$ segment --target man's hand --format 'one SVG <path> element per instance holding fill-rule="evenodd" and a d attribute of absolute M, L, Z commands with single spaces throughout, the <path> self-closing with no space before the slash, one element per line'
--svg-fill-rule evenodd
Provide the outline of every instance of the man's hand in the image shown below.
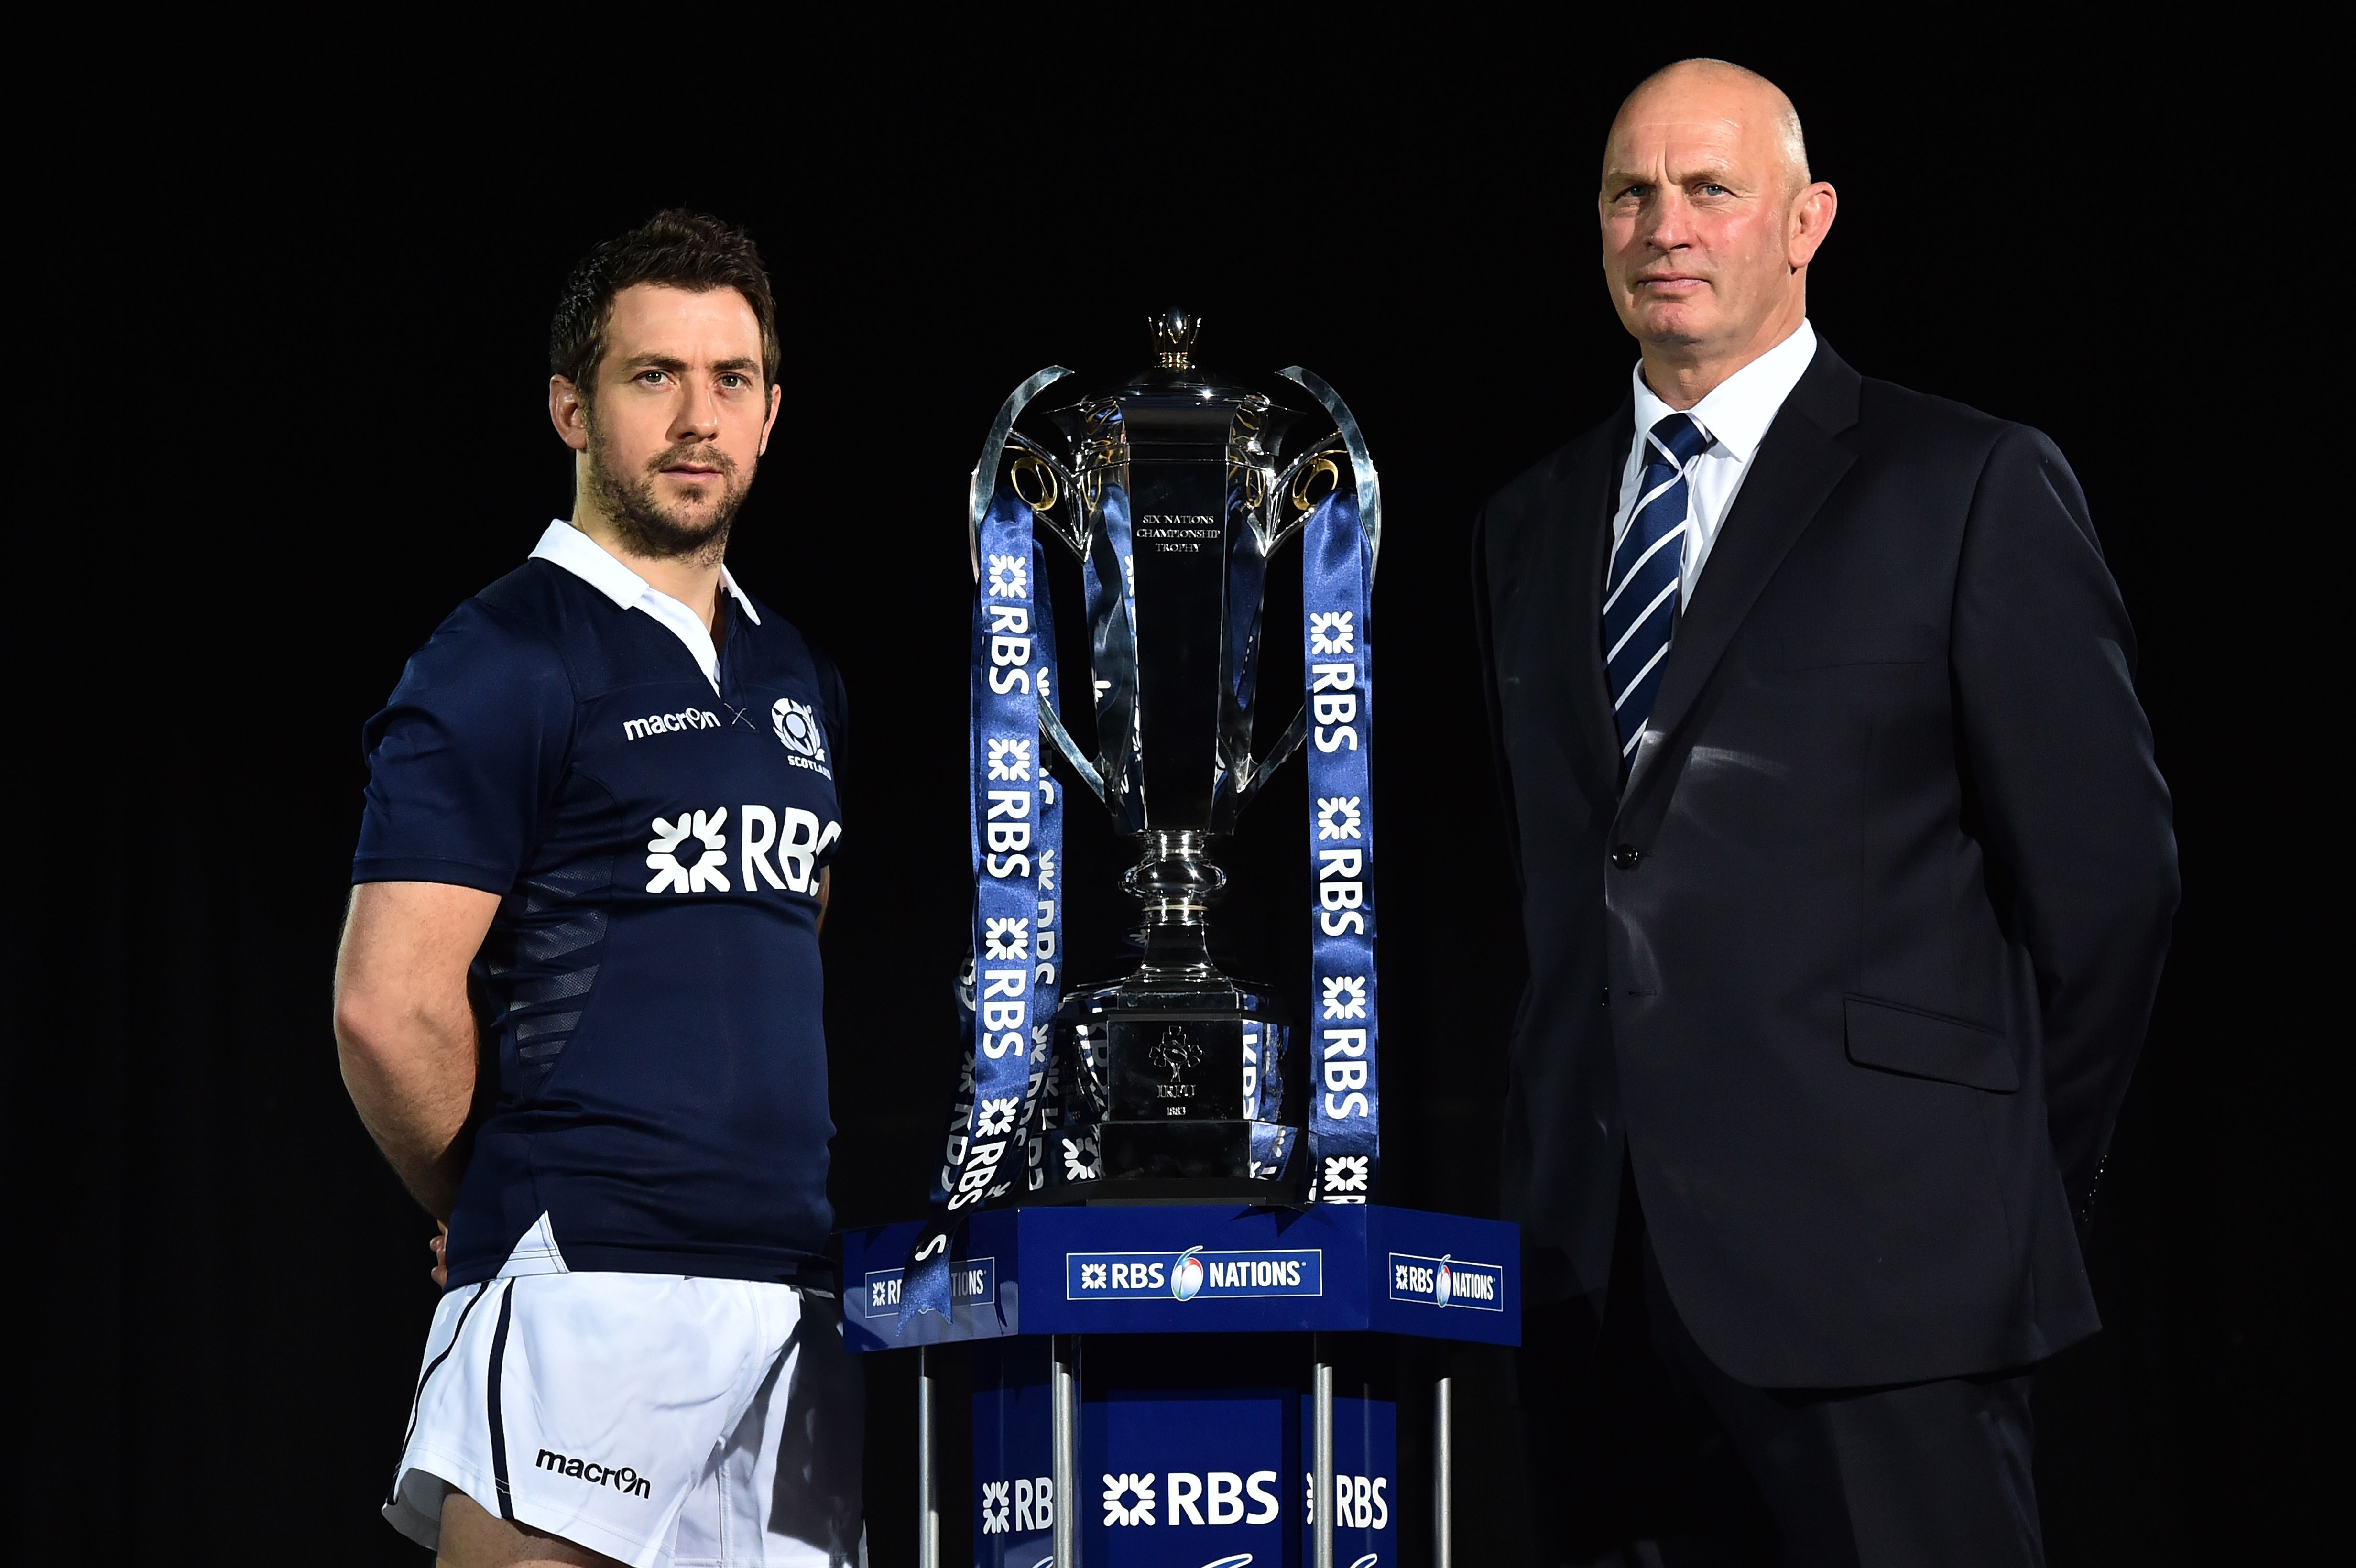
<path fill-rule="evenodd" d="M 455 1200 L 466 1157 L 466 1137 L 477 1095 L 477 1031 L 466 988 L 466 974 L 499 903 L 496 894 L 439 882 L 366 883 L 355 890 L 337 961 L 334 1022 L 343 1075 L 362 1121 L 412 1194 L 436 1218 L 446 1221 Z"/>

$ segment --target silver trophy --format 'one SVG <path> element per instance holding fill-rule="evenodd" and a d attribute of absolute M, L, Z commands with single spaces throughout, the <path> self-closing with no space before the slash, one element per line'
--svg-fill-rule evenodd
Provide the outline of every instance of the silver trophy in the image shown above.
<path fill-rule="evenodd" d="M 1124 885 L 1142 904 L 1141 959 L 1125 977 L 1068 991 L 1055 1014 L 1047 1094 L 1033 1121 L 1033 1200 L 1112 1199 L 1292 1201 L 1302 1190 L 1305 1085 L 1285 1067 L 1291 1017 L 1273 988 L 1228 977 L 1211 961 L 1205 923 L 1227 880 L 1212 849 L 1305 735 L 1301 711 L 1266 746 L 1255 748 L 1266 573 L 1319 502 L 1341 486 L 1354 490 L 1370 547 L 1380 542 L 1377 478 L 1353 415 L 1329 385 L 1297 366 L 1280 373 L 1323 411 L 1322 420 L 1195 367 L 1192 357 L 1200 322 L 1177 309 L 1154 319 L 1160 363 L 1118 386 L 1033 413 L 1030 405 L 1068 372 L 1054 368 L 1029 378 L 1002 406 L 971 480 L 969 540 L 975 551 L 991 497 L 1006 485 L 1082 563 L 1094 703 L 1090 746 L 1043 699 L 1040 727 L 1076 782 L 1099 800 L 1140 850 Z M 1278 688 L 1299 707 L 1297 645 L 1280 636 L 1275 647 Z"/>

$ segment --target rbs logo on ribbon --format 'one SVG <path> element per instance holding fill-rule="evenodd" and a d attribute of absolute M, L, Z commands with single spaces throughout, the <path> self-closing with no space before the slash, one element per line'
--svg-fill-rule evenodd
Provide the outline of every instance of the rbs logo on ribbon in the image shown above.
<path fill-rule="evenodd" d="M 1066 1254 L 1067 1300 L 1169 1299 L 1181 1302 L 1215 1297 L 1322 1296 L 1322 1252 L 1314 1249 L 1264 1249 L 1216 1251 L 1191 1248 L 1183 1253 L 1076 1253 Z"/>
<path fill-rule="evenodd" d="M 1388 1257 L 1389 1294 L 1392 1300 L 1424 1303 L 1443 1308 L 1463 1307 L 1499 1312 L 1504 1310 L 1503 1270 L 1496 1265 L 1443 1257 L 1435 1258 L 1393 1253 Z"/>

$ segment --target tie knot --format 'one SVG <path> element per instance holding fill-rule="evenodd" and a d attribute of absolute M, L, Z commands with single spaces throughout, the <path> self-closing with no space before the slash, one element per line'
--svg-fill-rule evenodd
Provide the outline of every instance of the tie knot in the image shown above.
<path fill-rule="evenodd" d="M 1712 443 L 1712 439 L 1685 412 L 1673 412 L 1656 422 L 1650 431 L 1650 440 L 1662 451 L 1669 454 L 1675 465 L 1681 469 Z"/>

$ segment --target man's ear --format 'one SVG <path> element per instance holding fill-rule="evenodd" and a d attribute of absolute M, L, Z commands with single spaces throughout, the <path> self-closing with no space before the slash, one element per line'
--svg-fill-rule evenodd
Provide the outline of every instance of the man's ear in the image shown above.
<path fill-rule="evenodd" d="M 1837 195 L 1830 183 L 1817 181 L 1805 187 L 1796 198 L 1786 261 L 1793 272 L 1808 265 L 1827 235 L 1837 215 Z"/>
<path fill-rule="evenodd" d="M 549 399 L 550 417 L 561 439 L 575 452 L 584 452 L 588 444 L 587 404 L 579 389 L 568 378 L 553 374 L 550 379 Z"/>
<path fill-rule="evenodd" d="M 755 455 L 766 455 L 766 448 L 781 407 L 782 388 L 773 383 L 768 389 L 769 405 Z"/>

